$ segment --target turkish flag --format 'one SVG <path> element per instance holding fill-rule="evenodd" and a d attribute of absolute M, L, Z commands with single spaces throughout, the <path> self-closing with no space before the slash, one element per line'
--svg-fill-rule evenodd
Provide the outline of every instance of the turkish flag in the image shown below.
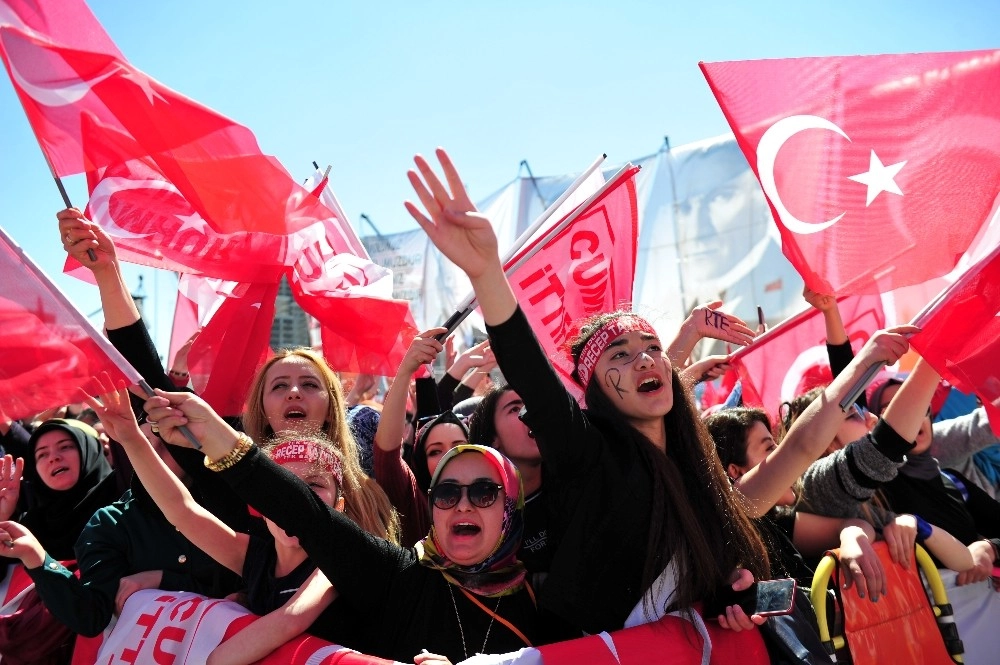
<path fill-rule="evenodd" d="M 743 402 L 747 406 L 764 408 L 776 424 L 780 404 L 818 385 L 824 385 L 832 380 L 826 343 L 825 321 L 820 311 L 810 307 L 770 329 L 751 344 L 736 351 L 729 359 L 741 379 Z M 838 297 L 838 306 L 852 346 L 856 352 L 877 330 L 886 326 L 880 295 Z"/>
<path fill-rule="evenodd" d="M 910 337 L 910 343 L 921 355 L 944 379 L 963 392 L 977 394 L 982 401 L 994 432 L 1000 437 L 1000 245 L 989 254 L 971 267 L 956 281 L 942 292 L 930 307 L 913 321 L 922 331 Z"/>
<path fill-rule="evenodd" d="M 527 245 L 504 266 L 517 300 L 546 352 L 567 388 L 579 399 L 583 396 L 579 386 L 572 378 L 573 362 L 563 348 L 573 323 L 597 313 L 615 310 L 631 302 L 637 249 L 638 217 L 635 177 L 640 168 L 630 165 L 604 185 L 584 209 L 582 203 L 572 211 L 579 216 L 554 236 L 546 241 L 547 233 Z M 512 274 L 510 268 L 522 261 Z"/>
<path fill-rule="evenodd" d="M 124 379 L 131 386 L 142 380 L 137 372 L 67 299 L 0 228 L 0 274 L 4 275 L 4 290 L 0 301 L 0 412 L 9 419 L 31 418 L 46 409 L 80 401 L 78 388 L 91 386 L 91 378 L 106 370 L 115 381 Z"/>
<path fill-rule="evenodd" d="M 700 64 L 704 73 L 766 195 L 781 235 L 783 251 L 813 291 L 843 295 L 884 292 L 943 275 L 954 267 L 986 220 L 1000 184 L 1000 51 L 788 59 Z"/>
<path fill-rule="evenodd" d="M 125 260 L 162 268 L 242 281 L 270 281 L 295 260 L 295 243 L 288 235 L 298 233 L 315 234 L 334 213 L 292 179 L 276 159 L 262 153 L 251 130 L 162 85 L 126 62 L 87 10 L 70 0 L 58 4 L 70 13 L 81 13 L 78 32 L 104 35 L 101 39 L 75 41 L 72 34 L 50 34 L 11 26 L 28 24 L 13 12 L 18 8 L 0 4 L 0 53 L 38 140 L 58 175 L 88 172 L 94 219 L 111 233 Z"/>

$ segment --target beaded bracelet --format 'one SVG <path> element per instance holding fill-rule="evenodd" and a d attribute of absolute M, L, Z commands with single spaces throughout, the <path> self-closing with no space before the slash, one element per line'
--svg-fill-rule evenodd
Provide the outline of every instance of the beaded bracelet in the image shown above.
<path fill-rule="evenodd" d="M 209 470 L 217 472 L 227 469 L 233 466 L 238 462 L 253 448 L 254 442 L 247 434 L 240 432 L 238 435 L 238 439 L 235 447 L 225 455 L 217 460 L 213 461 L 206 456 L 204 459 L 204 464 Z"/>

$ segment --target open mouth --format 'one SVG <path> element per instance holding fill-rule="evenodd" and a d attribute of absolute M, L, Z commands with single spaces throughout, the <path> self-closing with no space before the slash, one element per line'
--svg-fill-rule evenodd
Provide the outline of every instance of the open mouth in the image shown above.
<path fill-rule="evenodd" d="M 55 477 L 63 474 L 70 470 L 66 467 L 59 467 L 52 471 L 50 475 L 51 477 Z"/>
<path fill-rule="evenodd" d="M 637 388 L 637 392 L 646 393 L 655 391 L 662 387 L 662 382 L 656 378 L 647 378 L 642 381 Z"/>
<path fill-rule="evenodd" d="M 284 418 L 291 420 L 305 419 L 307 415 L 304 410 L 297 408 L 291 408 L 284 413 Z"/>
<path fill-rule="evenodd" d="M 480 526 L 470 523 L 457 523 L 452 526 L 452 534 L 458 536 L 473 536 L 477 535 L 482 531 Z"/>

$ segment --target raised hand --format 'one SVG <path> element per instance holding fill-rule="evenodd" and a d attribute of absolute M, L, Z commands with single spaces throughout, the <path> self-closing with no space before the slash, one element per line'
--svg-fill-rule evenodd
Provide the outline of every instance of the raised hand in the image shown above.
<path fill-rule="evenodd" d="M 435 338 L 448 330 L 442 327 L 435 327 L 419 333 L 412 341 L 400 365 L 398 376 L 412 376 L 422 365 L 433 362 L 437 356 L 445 347 Z"/>
<path fill-rule="evenodd" d="M 859 353 L 859 358 L 863 358 L 867 367 L 882 362 L 888 364 L 893 364 L 909 350 L 908 336 L 919 332 L 921 328 L 910 325 L 903 325 L 886 330 L 877 331 L 866 343 Z"/>
<path fill-rule="evenodd" d="M 87 219 L 78 208 L 68 208 L 57 213 L 60 236 L 67 253 L 89 269 L 94 270 L 113 265 L 117 262 L 114 244 L 106 232 L 97 224 Z M 93 251 L 96 261 L 91 259 L 87 250 Z"/>
<path fill-rule="evenodd" d="M 108 373 L 104 372 L 100 377 L 95 377 L 94 381 L 98 384 L 100 393 L 99 397 L 95 398 L 80 390 L 85 402 L 93 409 L 100 419 L 109 437 L 127 447 L 132 443 L 144 437 L 137 422 L 129 401 L 129 395 L 124 382 L 116 389 L 113 381 Z"/>
<path fill-rule="evenodd" d="M 211 459 L 219 459 L 232 450 L 239 440 L 237 432 L 231 427 L 200 397 L 188 392 L 167 392 L 157 389 L 154 396 L 147 399 L 144 405 L 148 420 L 158 423 L 159 437 L 169 444 L 186 447 L 194 446 L 180 430 L 181 426 L 187 426 L 191 433 L 202 445 L 202 452 Z"/>
<path fill-rule="evenodd" d="M 836 296 L 828 294 L 819 293 L 808 288 L 804 287 L 802 295 L 806 302 L 814 308 L 822 312 L 826 312 L 838 306 Z"/>
<path fill-rule="evenodd" d="M 695 329 L 700 337 L 707 337 L 741 345 L 749 345 L 757 334 L 743 320 L 736 316 L 719 311 L 723 304 L 722 300 L 695 307 L 688 319 L 693 322 Z"/>
<path fill-rule="evenodd" d="M 438 147 L 436 154 L 441 164 L 448 187 L 443 184 L 423 156 L 418 155 L 413 159 L 418 169 L 408 171 L 407 176 L 419 199 L 424 211 L 411 201 L 405 201 L 405 207 L 439 250 L 473 280 L 500 264 L 495 233 L 488 219 L 479 213 L 469 198 L 458 172 L 445 151 Z"/>
<path fill-rule="evenodd" d="M 698 383 L 707 381 L 711 381 L 722 376 L 733 367 L 729 364 L 729 355 L 711 355 L 691 364 L 683 369 L 679 372 L 686 385 L 693 386 Z"/>
<path fill-rule="evenodd" d="M 9 454 L 4 456 L 0 465 L 0 520 L 7 520 L 12 517 L 18 503 L 24 466 L 23 458 L 14 458 Z"/>

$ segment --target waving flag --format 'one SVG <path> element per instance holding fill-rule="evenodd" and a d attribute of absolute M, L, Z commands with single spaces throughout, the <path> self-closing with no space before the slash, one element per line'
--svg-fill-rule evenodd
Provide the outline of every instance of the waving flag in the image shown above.
<path fill-rule="evenodd" d="M 322 232 L 304 244 L 298 260 L 292 267 L 289 282 L 296 302 L 321 325 L 323 353 L 328 363 L 337 371 L 393 376 L 417 330 L 407 301 L 392 298 L 392 272 L 372 261 L 357 235 L 341 211 L 339 216 L 326 221 Z M 341 209 L 324 177 L 317 173 L 312 180 L 312 188 L 328 206 L 337 210 Z"/>
<path fill-rule="evenodd" d="M 157 82 L 128 63 L 81 0 L 0 0 L 0 53 L 38 141 L 58 175 L 88 172 L 92 198 L 91 215 L 112 235 L 124 259 L 152 266 L 244 281 L 272 278 L 295 260 L 295 246 L 285 237 L 315 226 L 334 214 L 294 181 L 273 157 L 262 154 L 251 131 Z"/>
<path fill-rule="evenodd" d="M 818 385 L 823 385 L 832 380 L 826 344 L 826 330 L 823 314 L 812 307 L 777 325 L 759 337 L 751 345 L 734 352 L 730 361 L 740 376 L 744 405 L 763 408 L 771 417 L 773 422 L 778 422 L 777 414 L 781 403 Z M 857 351 L 878 330 L 886 325 L 880 296 L 849 296 L 838 298 L 838 306 L 852 346 Z"/>
<path fill-rule="evenodd" d="M 579 215 L 553 237 L 542 236 L 524 247 L 504 268 L 509 271 L 516 264 L 521 263 L 508 277 L 518 302 L 564 382 L 579 398 L 582 394 L 572 377 L 573 364 L 561 348 L 566 340 L 573 322 L 597 313 L 610 311 L 631 302 L 635 268 L 638 213 L 636 199 L 635 178 L 639 168 L 629 165 L 595 194 L 588 203 L 582 203 L 573 211 Z"/>
<path fill-rule="evenodd" d="M 942 377 L 963 392 L 976 394 L 983 401 L 993 432 L 1000 436 L 1000 245 L 992 252 L 968 269 L 956 282 L 945 289 L 925 312 L 914 320 L 914 324 L 920 327 L 922 331 L 911 337 L 910 342 Z"/>
<path fill-rule="evenodd" d="M 783 251 L 813 291 L 846 295 L 883 292 L 945 274 L 954 267 L 986 220 L 1000 186 L 1000 51 L 789 59 L 701 64 L 704 73 L 766 195 L 781 235 Z"/>
<path fill-rule="evenodd" d="M 46 409 L 80 401 L 78 389 L 90 385 L 92 377 L 106 370 L 115 381 L 122 379 L 132 386 L 140 381 L 139 375 L 120 354 L 67 299 L 4 231 L 0 228 L 0 275 L 4 275 L 4 290 L 0 299 L 0 412 L 11 420 L 32 417 Z"/>

